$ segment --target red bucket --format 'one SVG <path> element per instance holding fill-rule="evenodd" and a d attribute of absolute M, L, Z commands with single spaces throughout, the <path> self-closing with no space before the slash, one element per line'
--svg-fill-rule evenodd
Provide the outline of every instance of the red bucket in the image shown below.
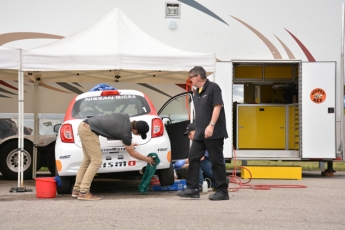
<path fill-rule="evenodd" d="M 55 198 L 56 196 L 56 182 L 54 178 L 55 177 L 47 177 L 43 178 L 35 178 L 36 184 L 36 194 L 37 198 Z"/>

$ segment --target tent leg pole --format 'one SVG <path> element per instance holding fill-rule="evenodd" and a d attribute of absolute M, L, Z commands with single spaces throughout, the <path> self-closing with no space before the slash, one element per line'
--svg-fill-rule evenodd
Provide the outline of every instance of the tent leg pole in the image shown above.
<path fill-rule="evenodd" d="M 32 171 L 32 175 L 33 179 L 36 178 L 37 160 L 37 139 L 39 126 L 38 123 L 37 105 L 36 104 L 38 103 L 34 103 L 34 136 L 33 153 L 33 160 L 32 165 L 33 163 Z M 37 102 L 38 80 L 37 82 L 37 78 L 35 81 L 34 88 L 34 101 Z"/>
<path fill-rule="evenodd" d="M 20 74 L 20 78 L 21 90 L 20 95 L 21 95 L 20 99 L 21 113 L 21 122 L 20 133 L 21 147 L 20 145 L 21 151 L 21 171 L 20 169 L 21 177 L 21 186 L 19 187 L 23 187 L 23 182 L 24 184 L 23 178 L 24 160 L 24 153 L 23 155 L 24 145 L 23 128 L 24 127 L 23 123 L 24 109 L 24 105 L 23 88 L 23 73 L 21 70 Z"/>
<path fill-rule="evenodd" d="M 10 191 L 10 192 L 19 191 L 22 186 L 22 172 L 21 174 L 22 168 L 22 162 L 23 158 L 22 153 L 22 137 L 23 139 L 22 132 L 23 132 L 22 125 L 22 119 L 23 113 L 21 109 L 22 109 L 22 88 L 21 90 L 22 84 L 21 80 L 22 78 L 22 73 L 19 69 L 18 71 L 18 125 L 17 123 L 18 131 L 18 139 L 17 158 L 18 177 L 17 188 L 15 187 L 11 188 Z"/>
<path fill-rule="evenodd" d="M 23 151 L 24 147 L 23 126 L 23 115 L 24 110 L 23 89 L 23 73 L 20 69 L 18 72 L 18 89 L 19 87 L 18 94 L 18 149 L 17 147 L 18 155 L 18 183 L 18 187 L 12 187 L 9 192 L 32 192 L 32 189 L 27 189 L 24 187 L 23 176 Z"/>
<path fill-rule="evenodd" d="M 22 117 L 23 113 L 21 109 L 23 108 L 21 107 L 22 101 L 22 97 L 21 92 L 22 94 L 21 86 L 22 88 L 21 77 L 21 71 L 19 71 L 18 74 L 18 83 L 19 87 L 18 94 L 18 187 L 21 187 L 22 180 L 21 177 L 21 163 L 23 158 L 22 155 L 22 140 L 21 142 L 22 136 Z"/>

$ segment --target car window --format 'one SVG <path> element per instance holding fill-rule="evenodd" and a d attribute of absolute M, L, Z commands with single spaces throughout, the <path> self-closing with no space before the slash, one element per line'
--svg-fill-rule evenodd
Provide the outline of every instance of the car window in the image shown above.
<path fill-rule="evenodd" d="M 117 112 L 118 113 L 127 113 L 131 117 L 142 115 L 150 113 L 150 108 L 145 98 L 137 95 L 120 95 L 118 96 L 96 96 L 83 98 L 75 102 L 72 111 L 72 118 L 80 119 L 105 114 L 109 114 Z"/>
<path fill-rule="evenodd" d="M 159 115 L 163 120 L 164 121 L 168 121 L 167 123 L 171 124 L 180 122 L 185 121 L 190 119 L 189 114 L 190 116 L 191 106 L 191 95 L 187 94 L 186 94 L 175 97 L 163 106 L 163 108 L 159 111 Z"/>

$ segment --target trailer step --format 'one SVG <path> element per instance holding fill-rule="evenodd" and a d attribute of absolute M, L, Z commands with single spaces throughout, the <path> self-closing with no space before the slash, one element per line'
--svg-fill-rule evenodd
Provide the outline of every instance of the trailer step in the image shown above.
<path fill-rule="evenodd" d="M 241 168 L 241 178 L 244 179 L 250 179 L 248 178 L 257 179 L 286 179 L 301 180 L 302 178 L 302 167 L 300 166 L 264 166 L 257 165 L 253 166 L 246 166 Z"/>

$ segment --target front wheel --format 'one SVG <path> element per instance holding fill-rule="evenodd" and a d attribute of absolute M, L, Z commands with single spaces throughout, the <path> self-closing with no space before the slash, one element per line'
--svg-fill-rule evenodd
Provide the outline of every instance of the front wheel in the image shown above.
<path fill-rule="evenodd" d="M 157 170 L 158 178 L 159 176 L 160 185 L 163 186 L 169 186 L 173 184 L 174 182 L 174 172 L 172 163 L 170 163 L 170 167 L 166 169 L 163 169 Z"/>
<path fill-rule="evenodd" d="M 10 180 L 14 180 L 18 178 L 18 158 L 19 154 L 18 147 L 18 141 L 10 141 L 3 146 L 0 151 L 0 168 L 1 172 L 5 178 Z M 24 141 L 23 162 L 23 179 L 27 180 L 28 179 L 32 179 L 32 174 L 33 152 L 33 143 L 26 141 Z M 40 155 L 37 151 L 37 171 L 40 167 Z"/>

